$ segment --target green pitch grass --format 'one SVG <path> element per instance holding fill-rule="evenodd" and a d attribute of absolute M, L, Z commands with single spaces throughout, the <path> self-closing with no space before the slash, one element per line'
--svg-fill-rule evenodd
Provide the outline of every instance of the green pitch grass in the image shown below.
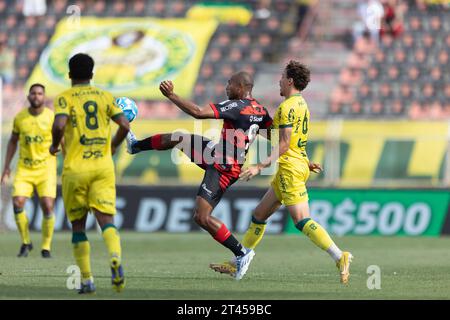
<path fill-rule="evenodd" d="M 340 284 L 337 270 L 327 254 L 313 246 L 307 238 L 301 235 L 280 236 L 266 235 L 257 250 L 255 258 L 246 276 L 239 282 L 228 276 L 216 273 L 208 268 L 209 262 L 219 262 L 230 257 L 229 253 L 205 233 L 179 234 L 154 233 L 150 234 L 122 233 L 122 239 L 127 286 L 124 292 L 117 294 L 110 287 L 110 278 L 106 249 L 100 235 L 94 232 L 88 234 L 91 244 L 91 256 L 97 291 L 95 296 L 80 297 L 77 293 L 66 288 L 67 275 L 66 270 L 73 263 L 70 233 L 59 233 L 54 237 L 53 259 L 45 260 L 40 257 L 40 235 L 34 232 L 31 237 L 35 247 L 28 258 L 16 258 L 20 243 L 18 233 L 0 233 L 0 299 L 239 299 L 450 299 L 450 238 L 410 238 L 350 237 L 336 238 L 337 245 L 350 250 L 355 255 L 349 286 L 345 287 Z M 381 290 L 368 290 L 367 285 L 367 268 L 371 265 L 378 265 L 381 270 Z"/>

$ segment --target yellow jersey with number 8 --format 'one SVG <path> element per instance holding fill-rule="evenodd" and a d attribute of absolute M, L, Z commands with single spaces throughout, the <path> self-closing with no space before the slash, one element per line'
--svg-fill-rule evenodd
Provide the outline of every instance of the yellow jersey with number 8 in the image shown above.
<path fill-rule="evenodd" d="M 273 129 L 292 128 L 290 145 L 288 151 L 281 156 L 278 160 L 279 165 L 295 165 L 295 162 L 299 160 L 309 162 L 306 150 L 306 146 L 308 138 L 308 133 L 310 113 L 306 102 L 300 94 L 294 94 L 280 104 L 275 114 L 273 124 Z M 279 140 L 275 140 L 277 144 Z"/>
<path fill-rule="evenodd" d="M 87 84 L 85 85 L 76 85 L 56 97 L 54 101 L 55 111 L 55 116 L 64 115 L 68 116 L 68 122 L 66 126 L 64 135 L 66 154 L 64 161 L 64 173 L 74 172 L 75 173 L 94 171 L 100 169 L 113 169 L 114 167 L 111 152 L 111 119 L 123 113 L 122 110 L 117 106 L 111 93 Z"/>

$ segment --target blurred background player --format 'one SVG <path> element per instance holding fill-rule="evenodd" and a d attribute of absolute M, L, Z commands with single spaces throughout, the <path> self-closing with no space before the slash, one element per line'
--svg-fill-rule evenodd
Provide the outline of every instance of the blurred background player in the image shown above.
<path fill-rule="evenodd" d="M 54 116 L 54 112 L 45 106 L 45 88 L 41 83 L 32 84 L 29 90 L 28 99 L 30 106 L 19 112 L 14 119 L 12 133 L 8 143 L 1 183 L 5 184 L 11 172 L 10 165 L 19 144 L 19 158 L 13 184 L 13 207 L 15 219 L 21 237 L 22 243 L 18 257 L 26 257 L 33 248 L 29 233 L 29 225 L 27 215 L 24 208 L 27 199 L 31 197 L 35 188 L 39 197 L 43 214 L 42 225 L 42 237 L 41 254 L 43 258 L 50 258 L 51 245 L 55 221 L 54 212 L 54 206 L 56 194 L 56 179 L 57 173 L 56 158 L 47 152 L 51 143 L 51 132 Z"/>
<path fill-rule="evenodd" d="M 325 229 L 319 224 L 310 218 L 310 214 L 306 184 L 309 177 L 310 170 L 320 172 L 321 168 L 318 164 L 310 164 L 306 151 L 308 136 L 310 114 L 306 103 L 301 94 L 310 81 L 310 71 L 306 66 L 296 61 L 290 60 L 283 72 L 279 83 L 280 93 L 285 99 L 278 108 L 274 117 L 273 128 L 278 129 L 279 143 L 273 148 L 270 156 L 259 164 L 245 169 L 240 175 L 240 179 L 247 181 L 260 173 L 262 169 L 270 166 L 276 160 L 278 164 L 278 169 L 270 187 L 254 211 L 251 223 L 243 239 L 243 245 L 249 248 L 255 248 L 264 235 L 266 220 L 284 204 L 292 218 L 297 229 L 309 237 L 312 242 L 320 248 L 328 252 L 340 270 L 341 282 L 347 285 L 349 276 L 349 265 L 353 256 L 348 252 L 342 252 L 334 243 Z M 218 265 L 212 264 L 211 268 L 218 271 L 229 269 L 232 274 L 234 270 L 233 262 L 232 264 Z"/>
<path fill-rule="evenodd" d="M 116 149 L 125 138 L 129 130 L 129 125 L 120 108 L 116 106 L 113 97 L 110 93 L 90 85 L 93 74 L 94 62 L 90 56 L 81 53 L 73 56 L 69 61 L 69 76 L 72 82 L 72 88 L 64 92 L 55 98 L 55 119 L 52 132 L 53 140 L 50 150 L 51 155 L 57 154 L 61 139 L 65 136 L 66 152 L 62 177 L 62 190 L 65 209 L 72 226 L 73 253 L 77 264 L 81 270 L 83 281 L 79 294 L 95 292 L 94 280 L 92 275 L 90 263 L 90 246 L 85 233 L 86 220 L 88 211 L 93 212 L 102 230 L 102 234 L 110 255 L 113 288 L 117 291 L 121 290 L 125 284 L 121 258 L 121 246 L 119 234 L 114 223 L 116 195 L 114 166 L 112 156 Z M 111 142 L 111 131 L 110 118 L 119 125 L 117 133 Z"/>
<path fill-rule="evenodd" d="M 146 150 L 167 150 L 175 147 L 181 149 L 194 162 L 206 172 L 197 194 L 194 217 L 195 222 L 205 230 L 209 232 L 214 239 L 233 252 L 236 258 L 236 271 L 234 275 L 238 280 L 245 274 L 249 264 L 254 255 L 253 250 L 245 248 L 231 233 L 223 222 L 211 215 L 213 211 L 225 192 L 238 178 L 250 144 L 260 129 L 266 129 L 270 127 L 272 120 L 267 110 L 252 97 L 253 79 L 247 72 L 240 72 L 233 75 L 229 80 L 226 89 L 228 100 L 202 108 L 191 102 L 181 98 L 173 92 L 174 87 L 171 81 L 161 82 L 160 89 L 163 94 L 182 110 L 197 119 L 224 119 L 221 142 L 216 144 L 207 138 L 198 135 L 158 134 L 137 142 L 133 134 L 128 135 L 127 140 L 129 147 L 129 152 L 133 154 Z"/>

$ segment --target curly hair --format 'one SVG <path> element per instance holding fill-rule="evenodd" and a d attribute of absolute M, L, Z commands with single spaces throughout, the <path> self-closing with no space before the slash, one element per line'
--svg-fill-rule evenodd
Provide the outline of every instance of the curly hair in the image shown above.
<path fill-rule="evenodd" d="M 310 71 L 305 65 L 300 63 L 300 62 L 292 60 L 290 60 L 285 69 L 287 78 L 292 78 L 294 83 L 294 87 L 299 90 L 301 91 L 305 89 L 310 81 Z"/>

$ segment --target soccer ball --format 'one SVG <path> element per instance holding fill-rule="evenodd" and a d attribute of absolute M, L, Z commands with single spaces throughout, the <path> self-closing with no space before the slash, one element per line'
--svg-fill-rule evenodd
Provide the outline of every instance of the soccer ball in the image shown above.
<path fill-rule="evenodd" d="M 136 117 L 138 113 L 138 109 L 137 105 L 135 101 L 127 97 L 120 97 L 115 99 L 115 101 L 118 106 L 122 109 L 125 116 L 128 120 L 130 122 L 132 122 Z"/>

